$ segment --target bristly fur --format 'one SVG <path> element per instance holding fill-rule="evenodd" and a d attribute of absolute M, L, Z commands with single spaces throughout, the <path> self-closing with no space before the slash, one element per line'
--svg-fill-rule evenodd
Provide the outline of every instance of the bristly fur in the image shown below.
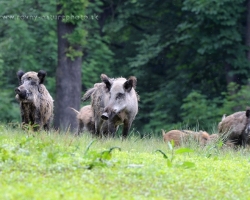
<path fill-rule="evenodd" d="M 199 132 L 188 130 L 174 130 L 168 131 L 166 134 L 164 130 L 162 130 L 163 140 L 166 142 L 173 140 L 175 145 L 178 146 L 179 146 L 184 142 L 190 138 L 194 139 L 202 146 L 206 145 L 208 142 L 210 138 L 209 134 L 207 132 L 203 131 L 197 131 Z"/>
<path fill-rule="evenodd" d="M 118 116 L 112 108 L 112 103 L 110 103 L 110 97 L 114 94 L 117 89 L 121 91 L 125 90 L 124 95 L 127 95 L 127 98 L 135 97 L 134 100 L 126 100 L 128 101 L 132 101 L 127 104 L 132 105 L 134 101 L 135 106 L 134 113 L 130 115 L 133 117 L 128 117 L 128 121 L 126 117 L 126 123 L 128 123 L 125 129 L 126 129 L 124 136 L 127 136 L 127 132 L 129 129 L 134 118 L 138 111 L 138 103 L 139 97 L 137 93 L 135 92 L 134 87 L 136 87 L 136 78 L 133 76 L 127 80 L 124 78 L 109 78 L 106 74 L 101 74 L 102 83 L 96 83 L 93 88 L 90 88 L 83 96 L 82 100 L 85 101 L 91 97 L 91 104 L 93 111 L 94 118 L 95 124 L 95 129 L 96 135 L 100 136 L 101 135 L 105 135 L 109 134 L 114 135 L 117 129 L 119 124 L 123 123 L 126 116 L 123 110 Z M 102 116 L 107 116 L 107 120 L 110 117 L 114 121 L 108 121 Z M 129 95 L 126 93 L 129 92 L 133 89 L 132 93 Z M 128 113 L 132 113 L 131 109 Z M 127 99 L 123 97 L 124 101 Z M 115 121 L 117 122 L 112 122 Z"/>
<path fill-rule="evenodd" d="M 76 117 L 78 121 L 78 135 L 79 135 L 83 132 L 89 132 L 93 134 L 95 133 L 94 125 L 94 121 L 93 112 L 91 105 L 86 105 L 88 106 L 84 106 L 79 110 L 81 111 L 74 110 L 76 109 L 69 107 L 76 113 Z"/>
<path fill-rule="evenodd" d="M 228 143 L 233 144 L 229 146 L 241 146 L 245 147 L 249 143 L 250 125 L 250 108 L 248 107 L 247 106 L 246 111 L 242 111 L 234 113 L 224 118 L 218 125 L 219 137 L 224 138 L 224 142 L 227 144 Z"/>
<path fill-rule="evenodd" d="M 16 90 L 16 98 L 20 103 L 20 110 L 21 114 L 22 124 L 35 125 L 34 130 L 42 129 L 49 130 L 50 124 L 53 118 L 53 100 L 45 86 L 42 83 L 44 80 L 46 73 L 47 72 L 41 71 L 39 76 L 37 72 L 29 72 L 25 73 L 22 71 L 18 71 L 17 74 L 20 85 Z"/>

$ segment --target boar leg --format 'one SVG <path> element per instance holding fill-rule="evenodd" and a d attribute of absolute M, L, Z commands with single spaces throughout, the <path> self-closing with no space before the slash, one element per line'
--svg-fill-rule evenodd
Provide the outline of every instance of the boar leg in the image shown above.
<path fill-rule="evenodd" d="M 43 127 L 45 131 L 49 131 L 51 122 L 52 122 L 52 118 L 51 118 L 47 121 L 46 125 L 45 123 Z"/>
<path fill-rule="evenodd" d="M 125 120 L 124 123 L 123 127 L 122 136 L 123 138 L 127 138 L 129 130 L 130 130 L 132 122 L 131 122 L 127 120 Z"/>
<path fill-rule="evenodd" d="M 102 126 L 103 122 L 103 120 L 99 119 L 98 118 L 95 122 L 95 133 L 98 137 L 102 135 L 100 134 L 103 134 Z"/>
<path fill-rule="evenodd" d="M 242 136 L 242 146 L 245 148 L 248 141 L 248 134 L 247 133 L 243 133 Z"/>
<path fill-rule="evenodd" d="M 39 110 L 40 109 L 36 109 L 35 111 L 34 128 L 33 127 L 34 131 L 38 131 L 40 129 L 41 121 L 41 114 Z"/>
<path fill-rule="evenodd" d="M 29 124 L 29 122 L 33 123 L 32 115 L 30 113 L 30 109 L 29 105 L 21 103 L 20 105 L 21 113 L 21 119 L 23 124 Z"/>
<path fill-rule="evenodd" d="M 26 114 L 22 112 L 21 115 L 22 125 L 23 129 L 25 125 L 28 124 L 29 124 L 29 117 L 28 119 L 27 115 L 24 115 Z"/>
<path fill-rule="evenodd" d="M 112 122 L 108 122 L 108 135 L 112 136 L 110 137 L 115 137 L 116 129 L 116 127 L 114 123 Z"/>
<path fill-rule="evenodd" d="M 78 125 L 78 134 L 79 136 L 82 131 L 83 133 L 84 123 L 80 120 L 79 120 Z"/>
<path fill-rule="evenodd" d="M 49 124 L 46 124 L 43 126 L 45 131 L 49 131 Z"/>

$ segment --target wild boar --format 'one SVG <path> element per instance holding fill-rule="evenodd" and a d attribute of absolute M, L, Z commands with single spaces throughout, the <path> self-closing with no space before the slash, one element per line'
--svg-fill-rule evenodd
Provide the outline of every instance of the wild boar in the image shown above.
<path fill-rule="evenodd" d="M 105 102 L 109 101 L 108 100 L 108 95 L 109 95 L 106 89 L 106 85 L 103 83 L 96 83 L 93 88 L 88 89 L 84 95 L 83 96 L 82 101 L 86 101 L 87 100 L 91 97 L 91 105 L 93 113 L 94 119 L 94 123 L 95 135 L 99 137 L 106 136 L 108 135 L 108 123 L 104 121 L 101 117 L 102 113 L 104 112 Z M 115 127 L 118 128 L 118 127 L 119 126 Z"/>
<path fill-rule="evenodd" d="M 173 139 L 175 146 L 179 146 L 184 143 L 188 141 L 189 139 L 193 139 L 197 141 L 202 146 L 206 145 L 209 139 L 209 135 L 207 132 L 203 131 L 195 132 L 196 131 L 184 130 L 172 130 L 166 133 L 165 132 L 163 129 L 162 132 L 164 142 L 172 141 Z"/>
<path fill-rule="evenodd" d="M 133 121 L 138 112 L 138 102 L 139 98 L 135 90 L 137 81 L 135 76 L 131 76 L 128 80 L 124 78 L 109 78 L 107 75 L 103 74 L 101 76 L 102 83 L 98 83 L 92 88 L 87 91 L 83 97 L 83 101 L 87 99 L 91 96 L 95 122 L 95 131 L 99 134 L 104 132 L 102 126 L 105 120 L 107 120 L 108 130 L 108 135 L 114 136 L 116 132 L 119 125 L 123 124 L 123 128 L 122 135 L 125 139 L 127 137 Z"/>
<path fill-rule="evenodd" d="M 77 114 L 78 126 L 78 135 L 83 132 L 89 132 L 93 134 L 95 133 L 94 126 L 94 120 L 93 111 L 91 105 L 86 105 L 81 108 L 80 111 L 78 111 L 73 108 L 70 108 Z"/>
<path fill-rule="evenodd" d="M 249 142 L 250 126 L 250 108 L 247 108 L 246 111 L 242 111 L 234 113 L 224 118 L 218 125 L 218 130 L 219 134 L 223 139 L 225 143 L 231 143 L 236 146 L 241 146 L 245 147 Z"/>
<path fill-rule="evenodd" d="M 219 135 L 217 134 L 211 134 L 209 137 L 209 141 L 211 142 L 215 142 L 219 140 Z"/>
<path fill-rule="evenodd" d="M 122 135 L 125 139 L 127 137 L 133 121 L 138 112 L 138 97 L 135 91 L 137 81 L 136 77 L 132 76 L 127 79 L 123 78 L 119 78 L 112 80 L 107 75 L 103 74 L 101 76 L 102 81 L 104 82 L 109 93 L 109 98 L 104 109 L 104 112 L 101 117 L 104 120 L 108 120 L 108 128 L 110 133 L 114 136 L 116 130 L 114 126 L 123 124 L 123 128 Z"/>
<path fill-rule="evenodd" d="M 53 100 L 51 96 L 46 88 L 43 83 L 44 83 L 46 72 L 41 69 L 38 73 L 32 71 L 25 73 L 22 71 L 18 71 L 17 74 L 20 86 L 15 89 L 16 94 L 16 98 L 20 103 L 21 118 L 23 126 L 28 124 L 33 126 L 35 130 L 42 129 L 49 130 L 51 122 L 53 118 Z"/>

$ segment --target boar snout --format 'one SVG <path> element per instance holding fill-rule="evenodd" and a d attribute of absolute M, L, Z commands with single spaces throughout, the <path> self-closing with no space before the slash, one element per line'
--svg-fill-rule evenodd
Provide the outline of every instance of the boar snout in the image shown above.
<path fill-rule="evenodd" d="M 119 115 L 121 111 L 119 108 L 119 111 L 116 107 L 116 109 L 113 109 L 109 107 L 108 107 L 104 109 L 104 112 L 101 116 L 102 119 L 104 120 L 108 120 L 109 118 L 113 118 L 115 114 L 116 115 Z"/>
<path fill-rule="evenodd" d="M 104 112 L 101 116 L 102 119 L 104 120 L 108 120 L 109 118 L 109 116 L 107 112 Z"/>
<path fill-rule="evenodd" d="M 20 88 L 16 88 L 15 91 L 15 93 L 19 95 L 19 97 L 23 99 L 27 96 L 26 91 L 27 90 L 23 90 Z"/>
<path fill-rule="evenodd" d="M 16 88 L 15 91 L 16 94 L 20 94 L 21 92 L 19 88 Z"/>

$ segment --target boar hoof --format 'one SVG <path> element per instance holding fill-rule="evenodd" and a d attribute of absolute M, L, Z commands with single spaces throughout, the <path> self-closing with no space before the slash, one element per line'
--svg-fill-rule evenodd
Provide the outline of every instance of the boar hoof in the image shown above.
<path fill-rule="evenodd" d="M 106 112 L 102 114 L 101 117 L 103 120 L 108 120 L 109 118 L 108 113 Z"/>

